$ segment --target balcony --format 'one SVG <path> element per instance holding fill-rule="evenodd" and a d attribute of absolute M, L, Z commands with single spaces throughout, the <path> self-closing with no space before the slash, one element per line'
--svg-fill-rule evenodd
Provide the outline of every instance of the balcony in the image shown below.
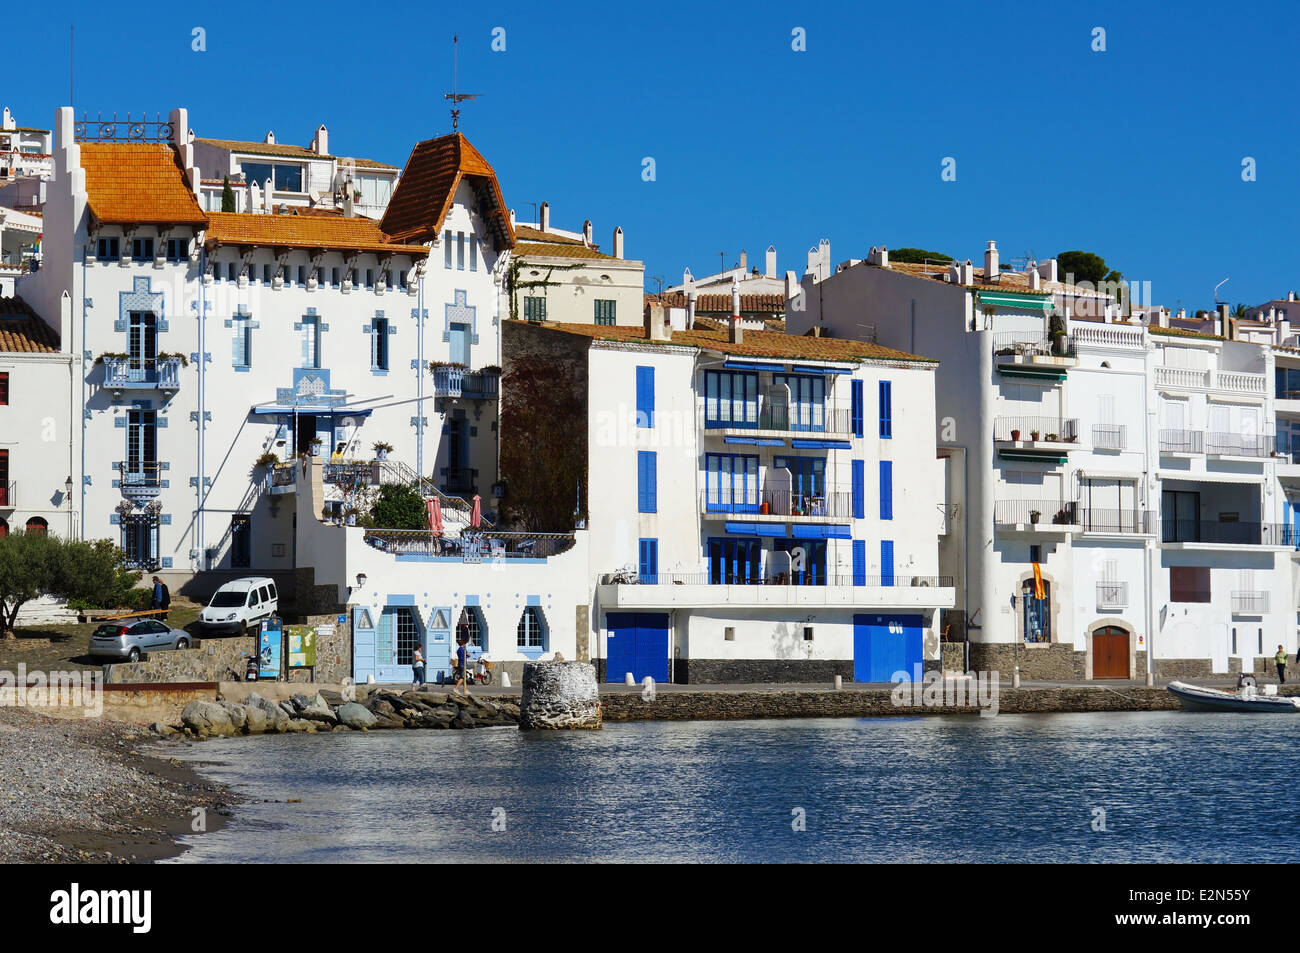
<path fill-rule="evenodd" d="M 822 404 L 772 402 L 761 396 L 757 401 L 724 401 L 708 398 L 699 400 L 699 420 L 703 430 L 724 437 L 766 437 L 780 439 L 834 439 L 846 440 L 854 436 L 849 409 L 829 408 Z"/>
<path fill-rule="evenodd" d="M 1262 374 L 1194 368 L 1171 367 L 1162 365 L 1155 368 L 1155 382 L 1158 389 L 1223 393 L 1241 396 L 1252 396 L 1265 397 L 1268 391 L 1266 377 Z"/>
<path fill-rule="evenodd" d="M 1126 449 L 1127 443 L 1126 425 L 1102 424 L 1093 424 L 1092 429 L 1092 441 L 1094 450 L 1109 451 L 1121 451 Z"/>
<path fill-rule="evenodd" d="M 621 578 L 621 574 L 607 574 L 601 577 L 597 591 L 599 604 L 606 610 L 629 608 L 645 609 L 746 607 L 763 608 L 838 606 L 847 607 L 950 608 L 956 600 L 953 578 L 949 576 L 924 576 L 901 572 L 891 576 L 836 576 L 806 577 L 807 581 L 797 582 L 784 575 L 745 577 L 725 577 L 709 572 L 680 573 L 674 572 Z"/>
<path fill-rule="evenodd" d="M 1156 514 L 1152 511 L 1082 507 L 1077 507 L 1075 512 L 1083 532 L 1114 535 L 1141 534 L 1155 534 Z"/>
<path fill-rule="evenodd" d="M 1077 346 L 1086 346 L 1138 350 L 1146 350 L 1148 345 L 1143 330 L 1121 328 L 1111 325 L 1087 326 L 1076 324 L 1071 330 L 1071 337 Z"/>
<path fill-rule="evenodd" d="M 998 370 L 1005 376 L 1045 378 L 1064 380 L 1067 370 L 1078 365 L 1075 342 L 1070 336 L 1059 336 L 1052 338 L 1027 332 L 999 332 L 993 336 L 993 357 Z"/>
<path fill-rule="evenodd" d="M 1104 581 L 1096 583 L 1096 592 L 1097 610 L 1102 611 L 1114 611 L 1126 609 L 1129 603 L 1127 582 Z"/>
<path fill-rule="evenodd" d="M 706 517 L 722 518 L 739 514 L 756 518 L 760 521 L 841 521 L 853 518 L 851 494 L 846 492 L 825 492 L 816 495 L 795 493 L 790 491 L 765 488 L 760 497 L 757 493 L 729 492 L 716 487 L 701 492 L 700 500 L 701 512 Z"/>
<path fill-rule="evenodd" d="M 994 441 L 999 445 L 998 451 L 1001 458 L 1016 460 L 1044 460 L 1056 457 L 1058 463 L 1065 463 L 1065 453 L 1078 449 L 1078 420 L 1054 417 L 1015 416 L 1011 417 L 1000 417 L 995 420 Z"/>
<path fill-rule="evenodd" d="M 495 400 L 499 394 L 500 370 L 488 370 L 472 371 L 460 365 L 433 365 L 434 393 L 436 398 L 449 399 Z"/>
<path fill-rule="evenodd" d="M 994 504 L 994 524 L 1003 531 L 1051 534 L 1069 534 L 1080 530 L 1080 509 L 1077 502 L 1068 502 L 1040 499 L 1025 500 L 997 500 Z"/>
<path fill-rule="evenodd" d="M 156 360 L 112 357 L 103 358 L 105 388 L 112 391 L 116 398 L 125 392 L 154 390 L 173 393 L 179 389 L 180 369 L 183 363 L 183 358 L 176 356 Z"/>
<path fill-rule="evenodd" d="M 1176 429 L 1161 429 L 1159 433 L 1159 451 L 1161 455 L 1178 456 L 1192 456 L 1204 453 L 1204 433 L 1200 431 L 1195 431 Z"/>
<path fill-rule="evenodd" d="M 285 463 L 277 464 L 271 469 L 267 476 L 267 489 L 270 494 L 275 495 L 296 492 L 296 487 L 299 465 L 296 461 L 290 461 Z"/>
<path fill-rule="evenodd" d="M 126 461 L 118 464 L 120 488 L 124 497 L 133 500 L 150 500 L 158 496 L 163 488 L 164 480 L 160 477 L 164 466 L 156 461 Z"/>
<path fill-rule="evenodd" d="M 1296 548 L 1297 534 L 1292 524 L 1239 521 L 1187 520 L 1161 519 L 1161 541 L 1165 544 L 1198 544 L 1239 546 L 1244 545 L 1258 545 Z"/>
<path fill-rule="evenodd" d="M 425 530 L 403 530 L 371 529 L 364 533 L 365 545 L 398 557 L 445 558 L 473 562 L 495 559 L 544 559 L 563 554 L 573 547 L 576 537 L 571 533 L 539 533 L 479 532 L 464 531 L 460 536 L 434 536 Z"/>
<path fill-rule="evenodd" d="M 1240 457 L 1258 459 L 1267 458 L 1273 456 L 1275 439 L 1272 435 L 1243 436 L 1239 434 L 1211 433 L 1206 436 L 1205 449 L 1206 455 L 1225 457 Z"/>
<path fill-rule="evenodd" d="M 9 481 L 8 483 L 0 482 L 0 509 L 11 509 L 16 507 L 17 487 L 17 481 Z"/>
<path fill-rule="evenodd" d="M 1231 596 L 1231 611 L 1233 615 L 1261 615 L 1268 612 L 1269 600 L 1267 591 L 1232 591 Z"/>

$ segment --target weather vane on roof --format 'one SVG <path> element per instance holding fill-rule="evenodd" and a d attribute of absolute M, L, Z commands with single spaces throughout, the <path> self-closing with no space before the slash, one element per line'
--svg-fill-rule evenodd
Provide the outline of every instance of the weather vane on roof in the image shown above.
<path fill-rule="evenodd" d="M 466 94 L 458 92 L 458 36 L 453 35 L 453 92 L 444 95 L 445 99 L 451 101 L 451 114 L 453 125 L 453 131 L 457 131 L 460 112 L 458 107 L 461 102 L 477 98 L 479 94 Z"/>

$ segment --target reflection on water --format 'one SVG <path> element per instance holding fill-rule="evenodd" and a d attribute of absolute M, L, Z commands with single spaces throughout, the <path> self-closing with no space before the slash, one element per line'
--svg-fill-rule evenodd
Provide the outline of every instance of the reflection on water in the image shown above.
<path fill-rule="evenodd" d="M 1297 861 L 1300 851 L 1289 834 L 1298 816 L 1292 777 L 1300 718 L 1163 712 L 1127 714 L 611 724 L 597 732 L 524 733 L 511 729 L 282 735 L 208 742 L 181 754 L 248 797 L 226 830 L 192 837 L 180 861 L 260 862 L 629 861 Z M 1103 809 L 1108 832 L 1092 830 Z M 802 807 L 807 830 L 792 829 Z M 494 810 L 506 830 L 493 831 Z"/>

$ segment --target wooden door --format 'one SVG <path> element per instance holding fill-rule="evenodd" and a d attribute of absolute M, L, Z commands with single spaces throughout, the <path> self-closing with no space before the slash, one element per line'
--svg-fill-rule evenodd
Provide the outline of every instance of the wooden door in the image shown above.
<path fill-rule="evenodd" d="M 1125 679 L 1129 678 L 1129 632 L 1117 626 L 1106 626 L 1093 633 L 1093 679 L 1106 679 L 1110 678 Z"/>

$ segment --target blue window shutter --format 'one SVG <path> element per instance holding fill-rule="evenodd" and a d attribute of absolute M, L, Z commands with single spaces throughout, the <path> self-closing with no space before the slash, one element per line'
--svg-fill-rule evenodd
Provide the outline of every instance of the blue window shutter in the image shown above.
<path fill-rule="evenodd" d="M 851 380 L 851 407 L 852 429 L 853 435 L 857 437 L 864 437 L 864 422 L 863 399 L 864 395 L 863 382 L 859 380 Z"/>
<path fill-rule="evenodd" d="M 657 453 L 653 451 L 638 451 L 638 504 L 639 512 L 646 513 L 657 513 Z"/>
<path fill-rule="evenodd" d="M 657 582 L 657 556 L 658 540 L 653 538 L 642 538 L 639 542 L 639 575 L 642 583 L 652 584 Z"/>
<path fill-rule="evenodd" d="M 636 389 L 637 427 L 654 428 L 654 366 L 637 366 L 636 371 Z"/>
<path fill-rule="evenodd" d="M 854 586 L 866 586 L 866 540 L 852 540 L 852 569 Z"/>
<path fill-rule="evenodd" d="M 892 389 L 890 381 L 879 381 L 879 437 L 884 438 L 892 438 Z"/>
<path fill-rule="evenodd" d="M 894 544 L 892 540 L 881 540 L 881 564 L 882 586 L 894 586 Z"/>
<path fill-rule="evenodd" d="M 865 472 L 864 461 L 860 460 L 853 460 L 851 464 L 851 479 L 853 514 L 854 519 L 865 519 L 865 492 L 864 487 L 865 483 L 864 476 Z"/>
<path fill-rule="evenodd" d="M 893 487 L 892 474 L 892 461 L 881 460 L 879 464 L 880 488 L 880 520 L 892 520 L 892 491 Z"/>

